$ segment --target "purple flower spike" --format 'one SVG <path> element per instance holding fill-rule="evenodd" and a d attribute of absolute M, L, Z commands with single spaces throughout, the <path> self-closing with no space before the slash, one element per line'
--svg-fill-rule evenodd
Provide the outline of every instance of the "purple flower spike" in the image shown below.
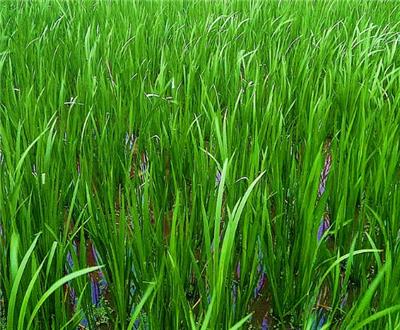
<path fill-rule="evenodd" d="M 317 328 L 318 330 L 322 328 L 326 322 L 326 318 L 324 314 L 323 313 L 320 319 L 319 320 L 319 324 L 318 322 Z"/>
<path fill-rule="evenodd" d="M 73 259 L 71 254 L 70 251 L 68 251 L 66 259 L 67 259 L 67 263 L 71 270 L 72 268 L 73 270 Z"/>
<path fill-rule="evenodd" d="M 221 182 L 222 174 L 218 169 L 215 177 L 215 185 L 218 186 L 219 186 L 220 182 Z"/>
<path fill-rule="evenodd" d="M 76 293 L 74 289 L 75 288 L 73 288 L 68 285 L 69 293 L 71 304 L 74 311 L 76 308 L 77 303 L 78 299 L 77 295 L 76 297 Z"/>
<path fill-rule="evenodd" d="M 134 323 L 134 328 L 135 330 L 139 329 L 140 325 L 140 319 L 137 319 Z"/>
<path fill-rule="evenodd" d="M 332 160 L 332 156 L 329 154 L 328 154 L 325 160 L 324 167 L 321 173 L 320 178 L 320 182 L 318 190 L 318 198 L 321 198 L 326 188 L 326 183 L 328 175 L 330 171 Z"/>
<path fill-rule="evenodd" d="M 69 273 L 69 270 L 72 270 L 74 266 L 73 259 L 72 255 L 70 251 L 69 250 L 66 257 L 67 263 L 70 269 L 67 268 L 67 273 Z M 72 244 L 73 249 L 76 255 L 77 251 L 77 246 L 75 241 L 73 241 Z"/>
<path fill-rule="evenodd" d="M 86 317 L 84 317 L 80 323 L 80 329 L 87 329 L 89 324 L 88 325 L 88 321 Z"/>
<path fill-rule="evenodd" d="M 319 227 L 317 237 L 318 241 L 320 241 L 326 231 L 329 229 L 330 225 L 330 219 L 328 213 L 326 213 L 321 221 L 321 223 Z"/>
<path fill-rule="evenodd" d="M 322 329 L 325 324 L 326 324 L 327 320 L 326 314 L 325 314 L 324 310 L 320 309 L 319 309 L 315 315 L 315 319 L 313 321 L 311 326 L 311 330 L 318 330 Z"/>
<path fill-rule="evenodd" d="M 340 307 L 343 308 L 346 306 L 348 297 L 348 293 L 347 292 L 344 298 L 343 298 L 340 304 Z"/>
<path fill-rule="evenodd" d="M 132 151 L 137 138 L 133 133 L 126 132 L 125 139 L 125 146 L 130 150 L 128 151 Z"/>
<path fill-rule="evenodd" d="M 262 272 L 257 284 L 257 285 L 254 291 L 254 297 L 257 298 L 261 292 L 265 284 L 266 280 L 266 276 L 265 272 Z"/>
<path fill-rule="evenodd" d="M 91 282 L 91 290 L 92 304 L 96 306 L 98 306 L 100 303 L 100 292 L 99 283 L 94 279 L 92 279 Z"/>
<path fill-rule="evenodd" d="M 262 321 L 261 328 L 261 330 L 268 330 L 268 322 L 266 317 L 264 317 Z"/>
<path fill-rule="evenodd" d="M 241 270 L 240 265 L 240 261 L 238 261 L 236 269 L 236 275 L 239 280 L 240 278 L 240 272 Z"/>

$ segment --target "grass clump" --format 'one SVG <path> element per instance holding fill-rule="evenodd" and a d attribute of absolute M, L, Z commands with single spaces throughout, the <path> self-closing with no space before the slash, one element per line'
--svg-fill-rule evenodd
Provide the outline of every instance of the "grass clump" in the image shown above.
<path fill-rule="evenodd" d="M 400 327 L 400 189 L 400 111 L 400 5 L 394 1 L 233 2 L 178 1 L 170 2 L 86 1 L 82 3 L 46 1 L 34 2 L 2 2 L 0 17 L 0 321 L 8 329 L 71 329 L 79 327 L 94 329 L 186 329 L 293 328 L 394 329 Z"/>

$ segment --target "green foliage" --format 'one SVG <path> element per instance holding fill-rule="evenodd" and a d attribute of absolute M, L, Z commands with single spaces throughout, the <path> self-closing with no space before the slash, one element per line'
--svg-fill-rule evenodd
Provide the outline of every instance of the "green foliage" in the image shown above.
<path fill-rule="evenodd" d="M 68 2 L 47 0 L 38 2 L 3 1 L 0 12 L 0 324 L 8 329 L 75 329 L 85 317 L 89 328 L 141 329 L 219 329 L 260 328 L 264 316 L 272 327 L 314 329 L 323 318 L 326 328 L 349 328 L 393 329 L 400 326 L 400 167 L 400 4 L 395 1 L 100 1 Z M 107 285 L 100 308 L 92 305 L 90 284 L 100 268 Z M 323 196 L 317 196 L 328 140 L 333 163 Z M 330 229 L 319 242 L 316 234 L 325 211 L 330 213 Z M 267 281 L 256 298 L 253 294 L 263 271 Z M 78 301 L 72 309 L 69 288 L 74 288 Z M 90 260 L 90 245 L 96 247 L 98 260 Z M 73 269 L 67 269 L 67 255 L 73 259 Z"/>

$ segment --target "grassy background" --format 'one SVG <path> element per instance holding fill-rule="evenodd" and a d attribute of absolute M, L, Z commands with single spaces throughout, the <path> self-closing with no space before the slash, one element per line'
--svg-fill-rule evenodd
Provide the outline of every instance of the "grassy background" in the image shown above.
<path fill-rule="evenodd" d="M 400 6 L 396 1 L 222 2 L 177 1 L 163 2 L 88 1 L 83 3 L 47 1 L 31 2 L 1 2 L 0 17 L 0 268 L 1 314 L 9 329 L 74 329 L 85 317 L 89 328 L 142 329 L 216 329 L 262 327 L 296 328 L 393 329 L 400 327 L 400 172 L 399 168 L 400 80 Z M 332 165 L 323 197 L 316 196 L 326 153 L 331 153 Z M 98 307 L 92 305 L 91 285 L 102 273 L 107 284 Z M 316 236 L 325 209 L 330 213 L 331 227 L 320 242 Z M 80 301 L 71 308 L 70 293 L 72 286 Z M 97 249 L 98 260 L 89 257 L 92 245 Z M 254 293 L 264 273 L 267 281 Z M 72 270 L 67 263 L 68 255 L 74 260 Z M 323 148 L 331 140 L 329 152 Z M 101 274 L 93 268 L 102 265 Z"/>

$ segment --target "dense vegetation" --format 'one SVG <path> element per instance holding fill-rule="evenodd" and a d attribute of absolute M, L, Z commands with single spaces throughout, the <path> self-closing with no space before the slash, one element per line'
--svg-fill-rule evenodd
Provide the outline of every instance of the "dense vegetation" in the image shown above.
<path fill-rule="evenodd" d="M 395 1 L 295 1 L 207 1 L 135 2 L 131 1 L 43 2 L 2 1 L 0 12 L 0 307 L 2 325 L 8 329 L 137 329 L 171 329 L 286 328 L 400 329 L 400 313 L 400 5 Z"/>

